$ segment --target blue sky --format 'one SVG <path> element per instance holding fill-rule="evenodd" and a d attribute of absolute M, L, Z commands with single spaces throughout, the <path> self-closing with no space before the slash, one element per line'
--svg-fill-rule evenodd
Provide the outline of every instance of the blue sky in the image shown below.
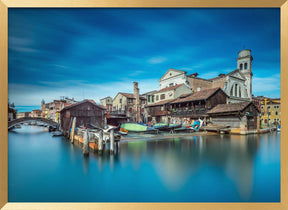
<path fill-rule="evenodd" d="M 188 73 L 198 72 L 199 77 L 208 79 L 216 76 L 220 73 L 227 73 L 237 68 L 236 61 L 237 53 L 245 47 L 252 50 L 253 62 L 253 94 L 271 97 L 280 97 L 280 9 L 13 9 L 9 8 L 8 35 L 8 63 L 9 99 L 22 111 L 27 110 L 40 105 L 42 97 L 47 103 L 62 96 L 74 97 L 77 101 L 86 98 L 91 98 L 98 102 L 100 98 L 108 96 L 114 97 L 119 92 L 133 92 L 133 81 L 138 81 L 141 94 L 159 88 L 158 79 L 170 68 L 188 71 Z"/>

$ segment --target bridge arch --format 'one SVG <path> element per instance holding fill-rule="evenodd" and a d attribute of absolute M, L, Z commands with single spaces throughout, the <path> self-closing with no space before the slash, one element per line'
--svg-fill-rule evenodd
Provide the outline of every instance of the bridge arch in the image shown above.
<path fill-rule="evenodd" d="M 24 118 L 19 118 L 8 122 L 8 130 L 12 128 L 17 124 L 25 122 L 34 121 L 43 122 L 52 126 L 58 126 L 58 123 L 53 121 L 53 120 L 48 119 L 39 117 L 22 117 Z"/>

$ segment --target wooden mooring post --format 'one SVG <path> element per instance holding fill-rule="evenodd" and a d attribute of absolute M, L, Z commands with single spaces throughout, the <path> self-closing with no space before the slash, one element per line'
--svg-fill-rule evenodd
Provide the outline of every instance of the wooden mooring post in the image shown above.
<path fill-rule="evenodd" d="M 99 132 L 98 147 L 98 153 L 101 154 L 102 154 L 103 150 L 103 130 L 100 130 Z"/>
<path fill-rule="evenodd" d="M 83 138 L 84 143 L 83 146 L 83 152 L 84 156 L 88 156 L 89 154 L 89 139 L 88 132 L 87 129 L 84 133 Z"/>
<path fill-rule="evenodd" d="M 114 153 L 114 129 L 111 129 L 110 132 L 110 153 Z"/>
<path fill-rule="evenodd" d="M 73 145 L 74 141 L 74 137 L 76 122 L 76 117 L 73 118 L 71 133 L 70 131 L 70 141 Z"/>

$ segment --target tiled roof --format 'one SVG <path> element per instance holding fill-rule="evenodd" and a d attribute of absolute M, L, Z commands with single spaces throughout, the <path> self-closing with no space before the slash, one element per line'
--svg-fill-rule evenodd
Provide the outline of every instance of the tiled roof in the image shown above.
<path fill-rule="evenodd" d="M 171 103 L 180 103 L 184 102 L 193 101 L 203 100 L 207 99 L 211 96 L 216 92 L 219 90 L 222 90 L 219 88 L 211 88 L 213 89 L 208 89 L 196 92 L 195 92 L 191 94 L 186 97 L 182 95 L 182 99 L 181 96 L 176 100 Z"/>
<path fill-rule="evenodd" d="M 237 71 L 239 70 L 237 69 L 235 70 L 234 70 L 231 72 L 227 74 L 221 74 L 217 77 L 209 79 L 210 80 L 214 80 L 222 78 L 226 76 L 228 76 L 236 72 Z"/>
<path fill-rule="evenodd" d="M 268 104 L 267 105 L 280 104 L 282 103 L 270 101 L 266 103 Z"/>
<path fill-rule="evenodd" d="M 99 99 L 101 100 L 109 98 L 110 98 L 112 97 L 108 96 L 104 98 Z"/>
<path fill-rule="evenodd" d="M 154 106 L 158 106 L 162 105 L 167 104 L 175 100 L 176 99 L 169 99 L 171 100 L 166 100 L 151 104 L 148 105 L 148 107 Z"/>
<path fill-rule="evenodd" d="M 197 71 L 196 73 L 193 73 L 186 76 L 188 77 L 197 77 L 198 75 Z"/>
<path fill-rule="evenodd" d="M 64 103 L 64 107 L 68 107 L 69 106 L 74 104 L 72 103 Z"/>
<path fill-rule="evenodd" d="M 107 109 L 103 107 L 96 104 L 95 101 L 93 104 L 93 100 L 91 100 L 85 99 L 85 100 L 75 103 L 72 104 L 72 105 L 65 107 L 61 110 L 61 112 L 65 110 L 69 109 L 84 103 L 88 102 L 94 105 L 95 106 L 99 107 L 99 108 L 104 110 Z"/>
<path fill-rule="evenodd" d="M 253 104 L 252 102 L 243 102 L 239 103 L 223 104 L 219 104 L 215 107 L 206 113 L 209 114 L 218 113 L 231 112 L 235 112 L 244 110 L 248 105 Z"/>
<path fill-rule="evenodd" d="M 91 99 L 90 99 L 87 100 L 95 104 L 97 103 L 93 100 Z"/>
<path fill-rule="evenodd" d="M 130 93 L 126 93 L 120 92 L 118 93 L 128 98 L 134 98 L 134 95 Z"/>
<path fill-rule="evenodd" d="M 102 105 L 97 105 L 99 106 L 103 108 L 104 109 L 108 109 L 106 107 Z"/>
<path fill-rule="evenodd" d="M 126 97 L 129 98 L 135 98 L 134 95 L 135 94 L 127 93 L 119 92 L 119 94 L 121 94 Z M 139 97 L 141 98 L 139 99 L 146 100 L 146 98 L 142 96 Z"/>
<path fill-rule="evenodd" d="M 154 91 L 150 91 L 143 94 L 141 96 L 153 94 L 158 91 L 156 90 L 152 90 Z"/>
<path fill-rule="evenodd" d="M 185 93 L 187 94 L 183 94 L 178 97 L 180 98 L 185 98 L 193 94 L 194 93 Z"/>
<path fill-rule="evenodd" d="M 157 92 L 157 93 L 171 90 L 174 90 L 183 85 L 185 84 L 182 84 L 184 83 L 180 84 L 174 86 L 168 87 L 161 89 L 158 91 Z"/>

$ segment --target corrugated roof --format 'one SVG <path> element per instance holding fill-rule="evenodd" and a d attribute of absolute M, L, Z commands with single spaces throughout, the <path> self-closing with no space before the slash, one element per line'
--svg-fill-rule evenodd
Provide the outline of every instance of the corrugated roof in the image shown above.
<path fill-rule="evenodd" d="M 206 113 L 209 114 L 217 113 L 234 112 L 241 111 L 245 109 L 248 105 L 253 104 L 252 102 L 243 102 L 239 103 L 223 104 L 219 104 L 215 107 Z"/>
<path fill-rule="evenodd" d="M 211 88 L 213 89 L 208 89 L 196 92 L 195 92 L 191 94 L 186 97 L 182 95 L 182 98 L 181 96 L 176 100 L 171 103 L 179 103 L 192 101 L 196 101 L 208 99 L 211 96 L 216 92 L 219 90 L 221 90 L 221 88 Z"/>

